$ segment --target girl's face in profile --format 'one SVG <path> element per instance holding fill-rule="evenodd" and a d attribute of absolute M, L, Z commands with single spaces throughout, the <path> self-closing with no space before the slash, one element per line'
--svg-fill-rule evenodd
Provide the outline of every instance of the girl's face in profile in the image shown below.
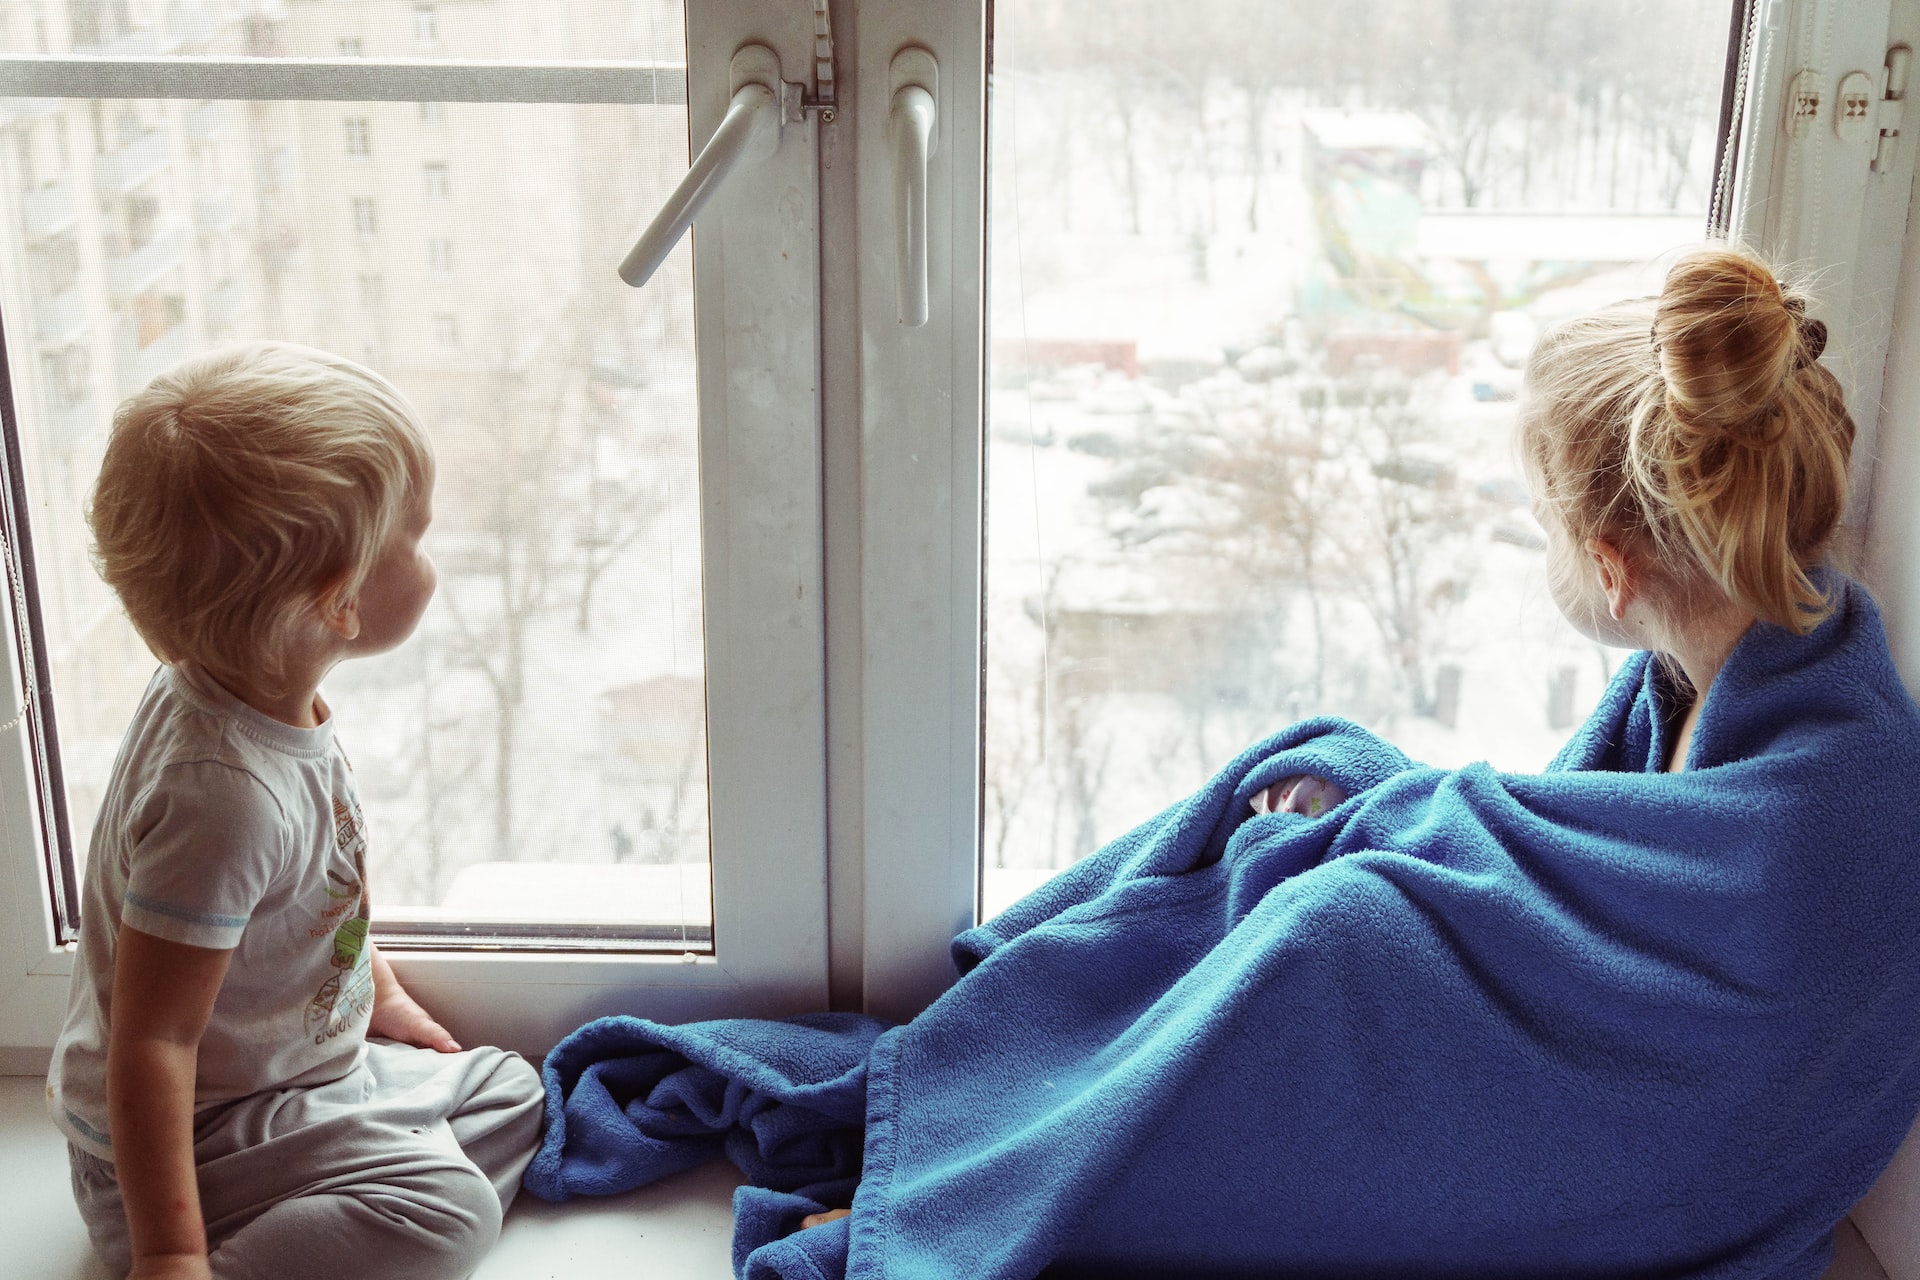
<path fill-rule="evenodd" d="M 1546 534 L 1549 589 L 1555 605 L 1573 628 L 1595 642 L 1615 647 L 1638 648 L 1642 641 L 1620 620 L 1613 618 L 1593 552 L 1578 544 L 1554 505 L 1541 496 L 1543 487 L 1536 479 L 1532 486 L 1531 510 Z"/>

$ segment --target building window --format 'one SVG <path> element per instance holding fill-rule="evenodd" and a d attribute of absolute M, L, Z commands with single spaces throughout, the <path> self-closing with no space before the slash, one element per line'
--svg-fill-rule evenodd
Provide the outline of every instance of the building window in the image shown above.
<path fill-rule="evenodd" d="M 452 254 L 451 241 L 443 237 L 428 240 L 427 249 L 427 262 L 429 274 L 438 279 L 450 279 L 452 272 L 451 260 Z"/>
<path fill-rule="evenodd" d="M 343 121 L 347 154 L 354 156 L 370 156 L 370 137 L 369 120 L 365 117 L 348 117 Z"/>
<path fill-rule="evenodd" d="M 355 197 L 352 201 L 353 216 L 355 229 L 358 234 L 370 236 L 377 233 L 377 220 L 375 202 L 371 197 Z"/>
<path fill-rule="evenodd" d="M 144 350 L 183 323 L 185 318 L 185 298 L 177 293 L 162 293 L 148 292 L 134 298 L 132 307 L 137 347 Z"/>
<path fill-rule="evenodd" d="M 434 333 L 437 344 L 443 347 L 452 348 L 458 346 L 458 334 L 456 317 L 450 314 L 439 314 L 434 317 Z"/>
<path fill-rule="evenodd" d="M 16 180 L 21 190 L 31 191 L 38 187 L 31 131 L 23 127 L 15 135 L 16 169 Z"/>
<path fill-rule="evenodd" d="M 361 39 L 342 37 L 337 42 L 337 48 L 339 56 L 346 57 L 358 57 L 363 56 L 363 45 Z"/>
<path fill-rule="evenodd" d="M 424 48 L 431 48 L 439 44 L 438 16 L 435 6 L 422 4 L 413 8 L 413 32 L 415 45 Z"/>
<path fill-rule="evenodd" d="M 446 123 L 447 115 L 447 110 L 445 102 L 420 102 L 419 107 L 420 123 L 437 125 Z"/>
<path fill-rule="evenodd" d="M 383 303 L 383 279 L 378 273 L 361 273 L 358 278 L 359 298 L 362 307 L 368 309 L 378 309 Z"/>
<path fill-rule="evenodd" d="M 43 380 L 50 400 L 55 408 L 68 408 L 85 402 L 89 394 L 89 353 L 86 344 L 73 344 L 54 351 L 43 352 L 41 358 Z"/>
<path fill-rule="evenodd" d="M 442 162 L 432 162 L 423 167 L 424 193 L 427 199 L 437 201 L 447 200 L 450 195 L 450 178 L 448 165 Z"/>

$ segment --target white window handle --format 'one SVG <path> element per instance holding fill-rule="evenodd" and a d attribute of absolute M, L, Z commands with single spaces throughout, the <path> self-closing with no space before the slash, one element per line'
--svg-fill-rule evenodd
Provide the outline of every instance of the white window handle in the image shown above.
<path fill-rule="evenodd" d="M 688 171 L 619 266 L 619 276 L 635 288 L 645 285 L 729 175 L 744 161 L 762 161 L 778 150 L 782 123 L 786 115 L 785 92 L 777 54 L 765 45 L 747 44 L 734 54 L 730 67 L 731 100 L 722 121 Z"/>
<path fill-rule="evenodd" d="M 899 323 L 910 328 L 925 325 L 929 315 L 927 182 L 929 160 L 937 144 L 938 65 L 932 54 L 921 48 L 907 46 L 894 55 L 890 68 L 892 94 L 889 115 L 890 140 L 893 148 L 893 174 Z"/>

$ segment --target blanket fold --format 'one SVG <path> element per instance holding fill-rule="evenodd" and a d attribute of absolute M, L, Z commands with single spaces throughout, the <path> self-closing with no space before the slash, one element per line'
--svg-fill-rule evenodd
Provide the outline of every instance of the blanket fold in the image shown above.
<path fill-rule="evenodd" d="M 748 1176 L 788 1190 L 844 1191 L 849 1164 L 769 1171 L 763 1135 L 784 1127 L 768 1107 L 814 1107 L 830 1124 L 863 1127 L 863 1164 L 847 1222 L 788 1235 L 792 1209 L 741 1215 L 741 1274 L 1028 1280 L 1050 1267 L 1064 1275 L 1816 1277 L 1827 1262 L 1833 1226 L 1876 1178 L 1920 1107 L 1920 718 L 1894 672 L 1877 612 L 1861 587 L 1832 575 L 1837 612 L 1809 637 L 1756 623 L 1711 687 L 1683 773 L 1665 773 L 1676 695 L 1648 654 L 1630 659 L 1552 768 L 1540 775 L 1424 768 L 1347 721 L 1311 720 L 1253 746 L 1200 790 L 953 943 L 962 980 L 909 1025 L 722 1023 L 651 1029 L 629 1042 L 588 1025 L 548 1060 L 551 1128 L 528 1185 L 542 1195 L 622 1182 L 606 1171 L 637 1149 L 660 1170 L 713 1149 L 715 1124 L 747 1125 Z M 1350 798 L 1325 816 L 1248 815 L 1247 797 L 1296 772 L 1328 777 Z M 665 1051 L 745 1089 L 739 1101 L 707 1075 L 692 1079 L 702 1133 L 679 1127 Z M 649 1064 L 624 1077 L 618 1051 Z"/>
<path fill-rule="evenodd" d="M 547 1089 L 545 1138 L 523 1180 L 528 1191 L 550 1201 L 623 1192 L 726 1155 L 755 1186 L 802 1197 L 819 1205 L 846 1205 L 859 1174 L 868 1051 L 886 1024 L 859 1014 L 816 1014 L 778 1022 L 728 1020 L 673 1027 L 629 1017 L 602 1018 L 577 1030 L 547 1055 L 542 1070 Z"/>

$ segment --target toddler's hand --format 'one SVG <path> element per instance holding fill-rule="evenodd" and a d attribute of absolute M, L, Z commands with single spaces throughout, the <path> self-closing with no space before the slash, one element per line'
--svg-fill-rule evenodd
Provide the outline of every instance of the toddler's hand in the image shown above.
<path fill-rule="evenodd" d="M 850 1216 L 850 1209 L 836 1209 L 821 1213 L 808 1215 L 803 1218 L 801 1224 L 802 1229 L 813 1228 L 845 1217 Z"/>
<path fill-rule="evenodd" d="M 462 1050 L 458 1042 L 405 991 L 383 953 L 375 946 L 370 950 L 375 993 L 374 1003 L 367 1034 L 445 1053 L 456 1053 Z"/>
<path fill-rule="evenodd" d="M 1316 818 L 1342 803 L 1348 795 L 1335 784 L 1311 775 L 1296 775 L 1277 782 L 1251 798 L 1250 805 L 1256 814 L 1288 812 Z"/>
<path fill-rule="evenodd" d="M 408 994 L 396 985 L 384 991 L 377 989 L 374 1007 L 368 1027 L 368 1034 L 446 1053 L 460 1053 L 461 1047 L 444 1027 L 439 1024 Z"/>
<path fill-rule="evenodd" d="M 209 1262 L 204 1254 L 164 1254 L 136 1257 L 126 1280 L 213 1280 Z"/>

